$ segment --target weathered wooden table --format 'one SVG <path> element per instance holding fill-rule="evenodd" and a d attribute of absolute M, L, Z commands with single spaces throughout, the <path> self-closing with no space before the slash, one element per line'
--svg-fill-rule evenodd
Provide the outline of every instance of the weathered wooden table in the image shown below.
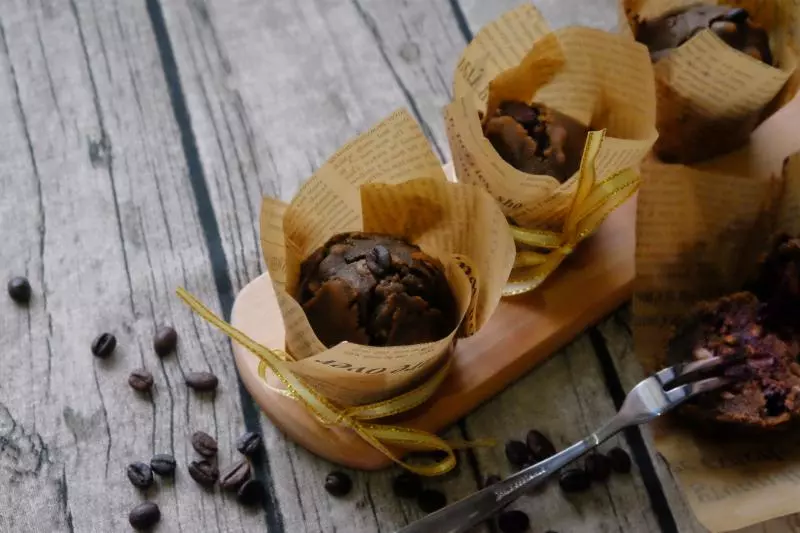
<path fill-rule="evenodd" d="M 0 260 L 3 276 L 26 275 L 34 285 L 34 297 L 27 309 L 0 297 L 0 532 L 112 532 L 129 530 L 127 512 L 144 497 L 126 480 L 125 464 L 161 452 L 174 453 L 180 465 L 178 477 L 147 494 L 163 509 L 159 531 L 391 532 L 421 515 L 415 505 L 392 497 L 389 483 L 397 471 L 353 474 L 356 489 L 343 501 L 330 498 L 321 483 L 331 466 L 284 439 L 261 414 L 238 382 L 227 339 L 190 313 L 173 294 L 181 285 L 227 316 L 237 291 L 263 270 L 257 232 L 260 196 L 291 197 L 301 182 L 347 139 L 401 106 L 407 106 L 421 123 L 443 163 L 449 156 L 440 109 L 451 97 L 452 71 L 462 48 L 480 26 L 514 4 L 506 1 L 456 0 L 257 1 L 253 0 L 6 0 L 0 4 L 0 110 L 4 119 L 0 149 Z M 448 437 L 521 438 L 530 427 L 540 428 L 563 447 L 610 415 L 642 373 L 633 356 L 627 309 L 622 309 L 449 431 Z M 555 484 L 515 504 L 530 514 L 534 531 L 700 531 L 662 460 L 651 451 L 646 432 L 632 431 L 614 442 L 632 451 L 635 472 L 579 496 L 565 497 Z M 222 495 L 201 490 L 184 469 L 193 454 L 187 436 L 201 428 L 218 437 L 222 464 L 235 458 L 234 439 L 246 428 L 264 432 L 267 458 L 257 473 L 269 489 L 266 508 L 248 511 Z M 501 447 L 462 453 L 458 471 L 427 483 L 454 500 L 473 492 L 486 474 L 509 472 Z M 555 27 L 574 22 L 611 29 L 616 20 L 614 0 L 545 0 L 539 6 Z M 205 401 L 187 391 L 182 376 L 192 370 L 211 370 L 222 378 L 216 398 Z M 159 360 L 150 346 L 156 325 L 173 324 L 181 335 L 177 356 Z M 133 394 L 125 381 L 132 368 L 150 367 L 157 379 L 152 401 Z M 104 330 L 115 333 L 121 343 L 111 360 L 96 360 L 88 350 L 93 337 Z M 791 517 L 753 529 L 759 531 L 799 531 L 800 520 Z"/>

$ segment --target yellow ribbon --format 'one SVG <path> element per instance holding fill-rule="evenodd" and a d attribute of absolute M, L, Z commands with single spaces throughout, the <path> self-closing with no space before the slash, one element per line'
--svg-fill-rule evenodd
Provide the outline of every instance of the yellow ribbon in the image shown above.
<path fill-rule="evenodd" d="M 521 294 L 535 289 L 557 268 L 567 255 L 571 253 L 581 240 L 592 234 L 612 212 L 635 193 L 639 186 L 639 174 L 631 167 L 618 172 L 595 185 L 595 161 L 605 136 L 605 131 L 593 131 L 588 134 L 582 158 L 576 191 L 561 233 L 546 230 L 528 229 L 510 225 L 511 231 L 516 242 L 548 251 L 547 252 L 517 251 L 514 267 L 515 271 L 523 267 L 532 271 L 523 277 L 513 276 L 502 292 L 504 296 Z"/>
<path fill-rule="evenodd" d="M 434 476 L 443 474 L 455 467 L 456 461 L 453 449 L 471 446 L 494 445 L 493 441 L 486 440 L 467 443 L 450 443 L 428 432 L 397 426 L 366 423 L 361 421 L 386 417 L 407 411 L 418 406 L 430 398 L 446 376 L 451 364 L 449 358 L 442 367 L 423 383 L 414 389 L 397 397 L 371 404 L 344 408 L 336 406 L 305 383 L 288 368 L 287 363 L 290 359 L 284 352 L 270 349 L 256 342 L 220 318 L 182 288 L 177 288 L 177 295 L 196 313 L 254 354 L 260 359 L 258 371 L 260 377 L 265 380 L 267 369 L 271 370 L 286 388 L 281 393 L 302 403 L 325 426 L 341 426 L 351 429 L 364 440 L 399 465 L 419 475 Z M 416 465 L 402 460 L 386 445 L 392 445 L 411 450 L 429 450 L 445 452 L 446 456 L 432 464 Z"/>

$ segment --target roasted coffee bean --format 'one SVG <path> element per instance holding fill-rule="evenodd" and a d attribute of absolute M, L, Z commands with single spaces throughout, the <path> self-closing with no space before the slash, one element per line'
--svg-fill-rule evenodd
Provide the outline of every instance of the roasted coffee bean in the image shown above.
<path fill-rule="evenodd" d="M 528 530 L 530 525 L 529 517 L 523 512 L 518 510 L 510 510 L 502 512 L 498 515 L 497 522 L 499 528 L 502 533 L 522 533 Z"/>
<path fill-rule="evenodd" d="M 109 333 L 102 333 L 96 337 L 92 343 L 91 350 L 94 356 L 101 358 L 106 358 L 112 354 L 117 345 L 117 341 L 114 335 Z"/>
<path fill-rule="evenodd" d="M 239 489 L 249 478 L 250 480 L 251 470 L 250 463 L 245 459 L 233 465 L 220 475 L 219 484 L 222 489 L 232 491 Z"/>
<path fill-rule="evenodd" d="M 540 432 L 536 430 L 530 430 L 526 437 L 526 443 L 534 462 L 540 462 L 556 454 L 555 446 Z"/>
<path fill-rule="evenodd" d="M 134 389 L 141 392 L 145 392 L 150 391 L 154 383 L 153 375 L 145 369 L 137 369 L 132 371 L 128 380 L 129 385 Z"/>
<path fill-rule="evenodd" d="M 559 480 L 559 484 L 562 490 L 569 493 L 585 491 L 590 487 L 591 481 L 589 477 L 584 470 L 575 468 L 562 471 Z"/>
<path fill-rule="evenodd" d="M 352 488 L 352 479 L 346 474 L 339 471 L 334 471 L 327 475 L 324 486 L 327 492 L 333 496 L 338 497 L 344 496 L 350 492 Z"/>
<path fill-rule="evenodd" d="M 262 483 L 256 479 L 251 479 L 242 484 L 237 493 L 237 501 L 242 504 L 247 506 L 254 505 L 263 500 L 264 490 Z"/>
<path fill-rule="evenodd" d="M 500 476 L 496 475 L 488 475 L 485 479 L 483 483 L 483 487 L 481 488 L 485 488 L 495 484 L 499 483 L 501 480 Z"/>
<path fill-rule="evenodd" d="M 610 460 L 610 465 L 612 470 L 619 473 L 630 473 L 632 465 L 630 457 L 626 451 L 618 446 L 610 450 L 607 454 Z"/>
<path fill-rule="evenodd" d="M 420 509 L 426 513 L 432 513 L 446 506 L 447 501 L 445 496 L 442 492 L 435 490 L 424 490 L 418 495 L 417 502 Z"/>
<path fill-rule="evenodd" d="M 403 472 L 394 479 L 392 485 L 393 491 L 395 495 L 401 498 L 416 498 L 422 489 L 422 479 L 417 475 L 410 472 Z"/>
<path fill-rule="evenodd" d="M 147 488 L 151 486 L 153 482 L 153 474 L 149 465 L 142 462 L 135 462 L 128 465 L 127 470 L 127 475 L 131 483 L 137 487 L 142 488 Z"/>
<path fill-rule="evenodd" d="M 217 466 L 207 460 L 201 460 L 199 461 L 193 461 L 189 464 L 188 469 L 190 475 L 197 483 L 206 487 L 210 487 L 214 485 L 219 478 L 219 471 Z"/>
<path fill-rule="evenodd" d="M 239 437 L 236 442 L 236 447 L 239 452 L 246 456 L 251 457 L 255 456 L 260 451 L 262 440 L 261 435 L 255 432 L 249 431 Z"/>
<path fill-rule="evenodd" d="M 153 343 L 154 349 L 157 354 L 162 357 L 168 355 L 174 351 L 176 347 L 178 338 L 177 333 L 172 327 L 166 326 L 160 326 L 155 333 Z"/>
<path fill-rule="evenodd" d="M 191 372 L 185 376 L 185 381 L 188 387 L 200 392 L 207 392 L 215 390 L 218 384 L 218 377 L 209 372 Z"/>
<path fill-rule="evenodd" d="M 602 482 L 607 480 L 611 473 L 611 459 L 602 453 L 597 452 L 593 452 L 586 457 L 584 465 L 584 468 L 588 476 L 594 481 Z"/>
<path fill-rule="evenodd" d="M 173 456 L 168 454 L 157 454 L 151 458 L 150 465 L 152 471 L 161 476 L 168 477 L 173 476 L 176 468 L 176 462 Z"/>
<path fill-rule="evenodd" d="M 513 466 L 521 467 L 530 463 L 531 459 L 530 452 L 525 443 L 515 440 L 509 440 L 505 446 L 505 453 L 508 460 Z"/>
<path fill-rule="evenodd" d="M 137 530 L 146 530 L 151 528 L 160 521 L 161 515 L 159 507 L 154 502 L 146 501 L 141 503 L 132 509 L 129 514 L 129 522 L 132 527 Z"/>
<path fill-rule="evenodd" d="M 191 443 L 196 452 L 205 457 L 212 457 L 216 455 L 218 450 L 218 446 L 215 439 L 203 431 L 196 431 L 191 438 Z"/>
<path fill-rule="evenodd" d="M 29 281 L 23 277 L 14 277 L 7 283 L 7 291 L 12 300 L 21 304 L 25 304 L 30 301 L 32 290 Z"/>

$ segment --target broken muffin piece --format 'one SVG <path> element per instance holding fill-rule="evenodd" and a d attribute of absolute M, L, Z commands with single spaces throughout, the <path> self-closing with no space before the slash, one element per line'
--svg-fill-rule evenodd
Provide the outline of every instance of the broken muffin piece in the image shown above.
<path fill-rule="evenodd" d="M 701 4 L 675 10 L 653 19 L 640 21 L 636 30 L 636 40 L 648 46 L 653 63 L 660 60 L 704 29 L 709 29 L 730 46 L 763 62 L 771 65 L 773 61 L 767 32 L 753 21 L 746 9 L 726 6 Z"/>
<path fill-rule="evenodd" d="M 712 301 L 699 304 L 675 333 L 669 344 L 668 356 L 672 364 L 691 359 L 698 360 L 716 356 L 733 359 L 723 373 L 737 379 L 732 385 L 700 396 L 680 408 L 682 414 L 704 421 L 716 421 L 750 428 L 769 429 L 782 427 L 800 416 L 800 366 L 796 361 L 799 352 L 797 342 L 792 339 L 786 340 L 765 328 L 761 322 L 763 306 L 753 293 L 741 292 Z"/>
<path fill-rule="evenodd" d="M 331 347 L 343 341 L 372 346 L 396 346 L 438 341 L 455 329 L 455 301 L 440 262 L 422 251 L 419 247 L 397 238 L 385 235 L 354 232 L 336 235 L 314 252 L 301 264 L 300 279 L 295 298 L 302 306 L 313 330 L 324 345 Z"/>
<path fill-rule="evenodd" d="M 549 107 L 535 103 L 531 105 L 521 101 L 509 100 L 500 103 L 495 114 L 483 121 L 483 133 L 500 156 L 518 170 L 531 174 L 552 176 L 562 183 L 571 177 L 579 168 L 583 150 L 588 132 L 588 128 L 576 120 Z"/>

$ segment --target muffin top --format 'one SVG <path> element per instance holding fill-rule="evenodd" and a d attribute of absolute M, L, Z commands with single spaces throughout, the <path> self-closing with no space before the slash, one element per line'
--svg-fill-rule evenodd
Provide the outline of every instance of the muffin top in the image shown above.
<path fill-rule="evenodd" d="M 378 234 L 354 232 L 336 235 L 315 251 L 301 265 L 300 280 L 295 297 L 303 308 L 311 326 L 322 343 L 330 348 L 343 341 L 372 346 L 396 346 L 438 341 L 455 329 L 455 301 L 440 262 L 422 251 L 419 247 L 399 238 Z"/>
<path fill-rule="evenodd" d="M 496 113 L 485 120 L 483 126 L 484 134 L 501 157 L 515 168 L 526 173 L 552 176 L 562 183 L 571 177 L 579 168 L 588 128 L 576 120 L 544 105 L 535 103 L 530 105 L 524 102 L 513 100 L 500 102 Z"/>
<path fill-rule="evenodd" d="M 636 34 L 636 40 L 648 46 L 653 63 L 660 60 L 702 30 L 709 29 L 718 35 L 726 44 L 767 64 L 772 64 L 772 56 L 769 45 L 769 39 L 765 30 L 753 22 L 746 9 L 726 6 L 700 4 L 667 13 L 657 18 L 640 21 Z"/>

